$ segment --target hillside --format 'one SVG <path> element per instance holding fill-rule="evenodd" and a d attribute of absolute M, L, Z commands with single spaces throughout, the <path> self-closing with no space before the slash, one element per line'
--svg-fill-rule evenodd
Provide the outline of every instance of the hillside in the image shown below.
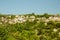
<path fill-rule="evenodd" d="M 46 14 L 40 15 L 32 14 L 18 15 L 4 15 L 0 14 L 0 40 L 60 40 L 60 15 L 54 15 Z"/>

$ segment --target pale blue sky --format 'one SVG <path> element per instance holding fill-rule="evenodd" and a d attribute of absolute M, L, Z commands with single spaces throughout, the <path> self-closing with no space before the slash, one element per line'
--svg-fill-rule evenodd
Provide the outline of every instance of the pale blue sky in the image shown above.
<path fill-rule="evenodd" d="M 60 0 L 0 0 L 0 13 L 4 13 L 8 14 L 6 13 L 11 14 L 9 13 L 14 14 L 20 14 L 24 13 L 22 14 L 28 13 L 32 13 L 32 12 L 40 14 L 39 13 L 43 14 L 41 13 L 50 13 L 55 14 L 53 13 L 57 14 L 55 13 L 60 13 Z"/>

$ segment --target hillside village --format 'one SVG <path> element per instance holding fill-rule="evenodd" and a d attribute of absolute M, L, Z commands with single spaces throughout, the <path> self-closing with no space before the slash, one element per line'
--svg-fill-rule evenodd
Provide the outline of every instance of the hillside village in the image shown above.
<path fill-rule="evenodd" d="M 8 40 L 60 40 L 60 16 L 58 15 L 51 15 L 47 14 L 39 15 L 31 14 L 27 14 L 25 15 L 0 15 L 0 40 L 5 40 L 3 39 Z"/>
<path fill-rule="evenodd" d="M 24 22 L 29 21 L 30 22 L 36 21 L 37 23 L 41 21 L 47 22 L 46 23 L 50 21 L 54 21 L 55 22 L 57 21 L 57 22 L 60 22 L 60 16 L 55 15 L 54 16 L 52 15 L 47 18 L 43 16 L 43 17 L 38 17 L 37 15 L 30 15 L 29 17 L 28 15 L 25 16 L 25 15 L 14 15 L 14 16 L 11 15 L 6 15 L 5 17 L 3 16 L 0 17 L 0 24 L 3 24 L 3 21 L 4 23 L 9 23 L 9 24 L 24 23 Z M 36 16 L 37 16 L 37 17 Z M 13 17 L 14 17 L 14 18 Z M 13 19 L 12 19 L 13 18 Z"/>

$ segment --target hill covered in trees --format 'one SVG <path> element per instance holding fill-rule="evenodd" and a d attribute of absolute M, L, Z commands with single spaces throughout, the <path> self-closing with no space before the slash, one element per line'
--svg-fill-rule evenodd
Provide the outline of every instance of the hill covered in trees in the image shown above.
<path fill-rule="evenodd" d="M 37 15 L 33 13 L 32 14 L 18 15 L 4 15 L 0 14 L 0 40 L 60 40 L 60 15 L 50 15 L 46 13 L 42 15 Z"/>

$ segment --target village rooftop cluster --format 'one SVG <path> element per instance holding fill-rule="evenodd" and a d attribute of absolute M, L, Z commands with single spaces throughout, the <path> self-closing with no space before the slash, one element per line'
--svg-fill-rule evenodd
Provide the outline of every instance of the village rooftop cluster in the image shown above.
<path fill-rule="evenodd" d="M 1 16 L 0 19 L 0 24 L 7 23 L 11 24 L 22 23 L 29 21 L 30 22 L 36 21 L 37 23 L 41 22 L 45 22 L 45 24 L 50 21 L 55 21 L 60 22 L 60 16 L 54 15 L 55 16 L 52 15 L 47 18 L 43 16 L 44 17 L 39 17 L 36 15 L 17 15 L 11 16 L 13 15 L 6 15 L 8 16 L 3 17 L 5 16 Z"/>

